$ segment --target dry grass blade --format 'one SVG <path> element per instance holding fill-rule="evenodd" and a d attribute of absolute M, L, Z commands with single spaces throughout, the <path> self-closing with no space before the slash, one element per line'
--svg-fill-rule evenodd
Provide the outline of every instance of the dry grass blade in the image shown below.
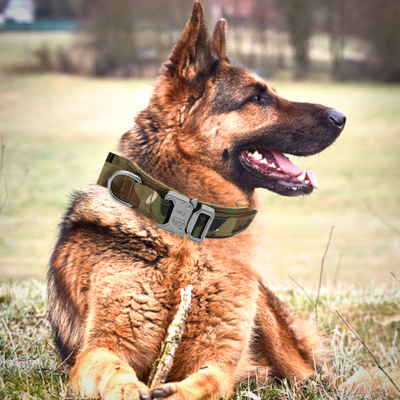
<path fill-rule="evenodd" d="M 334 278 L 333 285 L 336 286 L 337 284 L 339 273 L 340 271 L 343 258 L 343 253 L 340 253 L 337 265 L 335 272 L 335 276 Z"/>
<path fill-rule="evenodd" d="M 310 302 L 315 309 L 315 304 L 310 297 L 306 291 L 303 286 L 302 286 L 297 282 L 290 276 L 289 277 L 295 284 L 301 288 Z"/>
<path fill-rule="evenodd" d="M 396 280 L 400 283 L 400 279 L 392 272 L 390 272 Z"/>
<path fill-rule="evenodd" d="M 0 215 L 5 207 L 9 199 L 10 195 L 9 193 L 7 179 L 3 178 L 4 172 L 4 162 L 6 145 L 4 143 L 4 138 L 3 134 L 0 134 Z M 15 194 L 18 190 L 25 180 L 30 170 L 26 169 L 23 175 L 21 181 L 17 185 L 11 195 Z M 5 195 L 3 199 L 2 195 L 2 182 L 4 179 L 4 187 Z"/>
<path fill-rule="evenodd" d="M 320 292 L 322 281 L 323 272 L 325 259 L 329 248 L 333 232 L 334 228 L 332 225 L 329 238 L 326 246 L 324 255 L 322 259 L 321 266 L 320 274 L 319 285 L 318 289 L 317 298 L 315 302 L 315 311 L 316 323 L 318 326 L 318 309 L 317 311 L 320 294 Z"/>
<path fill-rule="evenodd" d="M 70 358 L 74 353 L 76 351 L 77 347 L 68 355 L 68 356 L 65 360 L 60 363 L 56 368 L 52 370 L 52 373 L 54 373 L 58 371 Z"/>
<path fill-rule="evenodd" d="M 367 206 L 376 217 L 381 220 L 381 222 L 389 228 L 393 230 L 397 235 L 400 235 L 400 231 L 395 227 L 386 221 L 373 207 L 369 202 L 368 200 L 365 200 L 365 202 Z"/>
<path fill-rule="evenodd" d="M 354 330 L 339 312 L 336 308 L 335 310 L 338 315 L 350 330 L 354 335 L 361 343 L 364 347 L 369 353 L 377 365 L 378 367 L 385 375 L 390 381 L 400 394 L 400 390 L 398 387 L 392 379 L 382 367 L 368 346 L 363 340 Z"/>
<path fill-rule="evenodd" d="M 328 251 L 332 236 L 333 232 L 334 226 L 332 226 L 330 234 L 325 251 L 324 255 L 322 259 L 320 273 L 319 285 L 318 290 L 317 297 L 315 302 L 313 302 L 303 286 L 302 286 L 297 282 L 290 276 L 289 277 L 293 282 L 301 288 L 314 308 L 315 310 L 316 325 L 318 326 L 318 303 L 320 296 L 320 292 L 322 281 L 323 272 L 325 259 Z"/>

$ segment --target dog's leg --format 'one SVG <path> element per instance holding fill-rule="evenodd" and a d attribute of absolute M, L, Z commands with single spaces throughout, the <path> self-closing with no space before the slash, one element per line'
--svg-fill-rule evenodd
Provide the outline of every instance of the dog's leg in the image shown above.
<path fill-rule="evenodd" d="M 306 324 L 294 315 L 288 307 L 283 303 L 260 281 L 259 285 L 260 293 L 257 303 L 257 313 L 255 323 L 255 333 L 252 348 L 253 358 L 257 363 L 254 367 L 271 369 L 271 377 L 301 380 L 305 380 L 321 368 L 323 357 L 323 340 L 314 326 Z"/>
<path fill-rule="evenodd" d="M 69 374 L 73 388 L 83 395 L 108 400 L 151 400 L 150 390 L 146 385 L 139 381 L 134 370 L 127 364 L 110 351 L 106 349 L 98 348 L 97 349 L 84 351 L 79 354 L 74 365 Z"/>

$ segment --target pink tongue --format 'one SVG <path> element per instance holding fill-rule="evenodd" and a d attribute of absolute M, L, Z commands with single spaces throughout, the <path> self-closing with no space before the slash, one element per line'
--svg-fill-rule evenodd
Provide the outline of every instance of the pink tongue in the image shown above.
<path fill-rule="evenodd" d="M 284 172 L 291 175 L 298 176 L 302 174 L 303 170 L 297 166 L 292 163 L 288 158 L 284 156 L 282 152 L 275 150 L 269 149 L 271 153 L 272 153 L 283 172 Z"/>
<path fill-rule="evenodd" d="M 302 174 L 303 170 L 291 162 L 281 151 L 269 149 L 275 158 L 279 166 L 282 170 L 284 172 L 291 175 L 298 176 Z M 315 189 L 318 189 L 318 184 L 316 176 L 314 172 L 306 170 L 306 175 Z"/>
<path fill-rule="evenodd" d="M 318 189 L 318 182 L 315 173 L 312 171 L 306 171 L 306 175 L 310 181 L 312 185 L 315 189 Z"/>

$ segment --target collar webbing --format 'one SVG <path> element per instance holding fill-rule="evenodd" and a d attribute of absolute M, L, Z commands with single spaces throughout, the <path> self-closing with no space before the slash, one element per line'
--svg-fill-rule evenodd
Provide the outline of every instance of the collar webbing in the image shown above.
<path fill-rule="evenodd" d="M 192 200 L 150 177 L 133 162 L 110 152 L 107 157 L 97 182 L 98 185 L 109 188 L 111 196 L 120 203 L 132 208 L 142 215 L 156 222 L 157 226 L 183 237 L 186 232 L 190 239 L 199 243 L 205 238 L 225 238 L 233 236 L 241 232 L 247 228 L 255 217 L 257 211 L 248 207 L 240 206 L 233 208 L 224 207 Z"/>

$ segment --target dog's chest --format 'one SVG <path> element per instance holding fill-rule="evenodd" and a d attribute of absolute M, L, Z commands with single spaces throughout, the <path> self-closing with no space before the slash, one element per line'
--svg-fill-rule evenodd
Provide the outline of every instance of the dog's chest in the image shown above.
<path fill-rule="evenodd" d="M 243 329 L 250 331 L 255 309 L 255 279 L 235 265 L 213 265 L 212 260 L 208 261 L 192 258 L 190 264 L 186 258 L 180 262 L 175 259 L 165 259 L 151 265 L 139 265 L 129 274 L 119 273 L 118 287 L 111 288 L 113 295 L 108 291 L 107 300 L 103 298 L 103 306 L 107 308 L 108 320 L 106 325 L 118 335 L 125 346 L 134 348 L 135 351 L 151 353 L 149 360 L 157 357 L 161 343 L 165 338 L 168 327 L 177 311 L 181 299 L 180 290 L 192 284 L 192 307 L 185 330 L 184 339 L 205 347 L 225 337 L 230 337 L 235 340 L 236 336 L 243 336 Z"/>

